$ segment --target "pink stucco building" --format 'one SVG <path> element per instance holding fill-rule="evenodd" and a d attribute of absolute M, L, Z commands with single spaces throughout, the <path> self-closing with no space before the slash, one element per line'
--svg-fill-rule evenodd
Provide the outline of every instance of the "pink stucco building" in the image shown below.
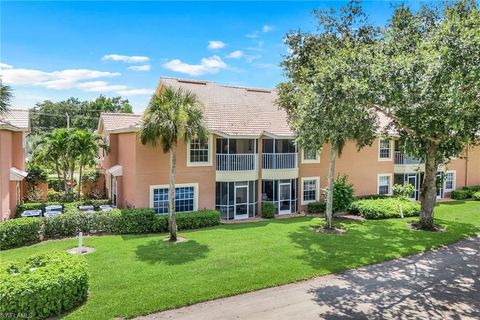
<path fill-rule="evenodd" d="M 177 151 L 176 206 L 178 211 L 190 211 L 205 208 L 221 210 L 223 219 L 242 219 L 258 215 L 263 201 L 273 203 L 279 215 L 303 210 L 309 202 L 320 200 L 321 188 L 326 187 L 329 156 L 329 145 L 325 146 L 320 154 L 306 150 L 299 150 L 293 142 L 293 133 L 288 124 L 286 113 L 276 105 L 276 92 L 271 90 L 223 85 L 207 81 L 162 78 L 157 90 L 161 90 L 164 85 L 183 88 L 195 92 L 203 104 L 205 121 L 211 134 L 206 144 L 195 140 L 179 144 Z M 143 146 L 139 140 L 138 132 L 142 114 L 112 114 L 106 113 L 101 115 L 98 131 L 109 141 L 111 153 L 102 155 L 102 168 L 104 169 L 108 194 L 119 207 L 152 207 L 159 213 L 166 213 L 168 205 L 168 156 L 159 147 Z M 348 144 L 337 162 L 337 174 L 346 174 L 354 185 L 357 195 L 376 194 L 391 194 L 394 183 L 409 182 L 415 186 L 417 191 L 413 197 L 417 198 L 425 166 L 420 161 L 404 156 L 399 150 L 395 135 L 392 131 L 393 140 L 378 139 L 370 146 L 358 151 L 353 144 Z M 469 146 L 465 152 L 464 157 L 452 160 L 438 169 L 439 173 L 446 173 L 443 185 L 437 189 L 439 198 L 449 197 L 451 191 L 466 185 L 480 184 L 480 147 L 473 148 Z M 386 123 L 385 117 L 379 117 L 380 127 Z"/>
<path fill-rule="evenodd" d="M 29 123 L 28 110 L 10 110 L 6 116 L 0 118 L 0 221 L 14 217 L 16 205 L 20 203 L 22 199 L 23 180 L 27 174 L 24 170 L 25 168 L 25 137 L 29 130 Z"/>

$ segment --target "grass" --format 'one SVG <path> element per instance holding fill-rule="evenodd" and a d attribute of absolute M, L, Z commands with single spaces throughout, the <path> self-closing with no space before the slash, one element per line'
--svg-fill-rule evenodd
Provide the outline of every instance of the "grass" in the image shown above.
<path fill-rule="evenodd" d="M 66 315 L 66 319 L 110 319 L 116 317 L 131 317 L 212 299 L 283 284 L 404 256 L 454 242 L 480 232 L 480 201 L 457 201 L 439 204 L 436 209 L 436 222 L 447 228 L 445 232 L 412 231 L 406 224 L 415 218 L 362 221 L 343 221 L 336 224 L 348 230 L 344 235 L 331 235 L 311 232 L 310 228 L 324 223 L 320 219 L 307 217 L 222 226 L 190 232 L 181 232 L 180 235 L 189 238 L 188 242 L 177 244 L 163 242 L 164 235 L 134 235 L 87 237 L 84 245 L 95 247 L 96 252 L 87 256 L 90 275 L 90 297 L 84 305 Z M 22 260 L 33 254 L 56 251 L 63 251 L 76 245 L 76 239 L 66 239 L 40 243 L 32 246 L 0 252 L 0 260 Z"/>

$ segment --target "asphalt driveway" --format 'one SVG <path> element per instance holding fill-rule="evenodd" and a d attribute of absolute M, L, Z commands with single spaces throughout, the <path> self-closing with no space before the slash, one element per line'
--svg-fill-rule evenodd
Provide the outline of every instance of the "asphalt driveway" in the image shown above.
<path fill-rule="evenodd" d="M 332 275 L 324 276 L 310 280 L 198 304 L 187 307 L 149 315 L 140 319 L 190 319 L 194 320 L 209 319 L 339 319 L 480 319 L 480 236 L 461 241 L 453 245 L 409 257 Z"/>

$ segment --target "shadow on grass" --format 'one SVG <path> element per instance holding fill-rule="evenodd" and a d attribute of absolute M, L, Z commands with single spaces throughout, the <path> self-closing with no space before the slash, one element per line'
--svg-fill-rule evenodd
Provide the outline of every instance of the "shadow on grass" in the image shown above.
<path fill-rule="evenodd" d="M 480 290 L 480 279 L 478 275 L 480 271 L 480 241 L 476 239 L 467 239 L 456 245 L 399 260 L 390 261 L 385 263 L 343 273 L 336 275 L 336 281 L 316 286 L 311 289 L 315 302 L 321 307 L 319 317 L 323 319 L 370 319 L 374 318 L 409 319 L 480 319 L 480 300 L 477 295 Z"/>
<path fill-rule="evenodd" d="M 196 260 L 206 258 L 209 250 L 208 246 L 197 242 L 193 240 L 188 240 L 187 242 L 179 243 L 174 243 L 166 242 L 161 239 L 150 240 L 146 245 L 139 245 L 136 250 L 137 258 L 142 261 L 145 261 L 151 264 L 164 263 L 170 265 L 178 265 L 190 262 Z"/>

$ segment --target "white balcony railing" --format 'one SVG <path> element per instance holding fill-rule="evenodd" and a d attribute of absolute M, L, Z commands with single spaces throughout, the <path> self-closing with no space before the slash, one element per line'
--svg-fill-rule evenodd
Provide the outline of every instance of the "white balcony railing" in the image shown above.
<path fill-rule="evenodd" d="M 263 169 L 290 169 L 297 168 L 297 163 L 298 153 L 263 153 Z"/>
<path fill-rule="evenodd" d="M 236 171 L 253 170 L 257 170 L 258 166 L 258 154 L 250 154 L 216 154 L 216 171 Z"/>
<path fill-rule="evenodd" d="M 397 164 L 419 164 L 424 163 L 422 160 L 416 159 L 406 156 L 402 153 L 399 151 L 395 151 L 394 154 L 394 163 Z"/>

